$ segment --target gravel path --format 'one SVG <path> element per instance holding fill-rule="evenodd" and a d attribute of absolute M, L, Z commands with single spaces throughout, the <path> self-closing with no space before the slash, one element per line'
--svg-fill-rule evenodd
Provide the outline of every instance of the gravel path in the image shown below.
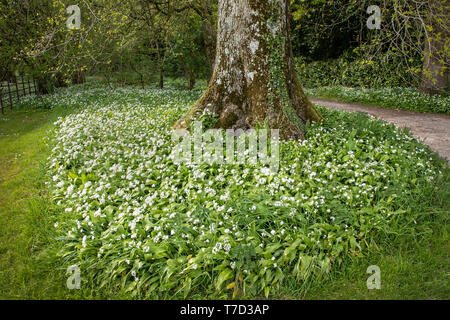
<path fill-rule="evenodd" d="M 395 125 L 401 128 L 408 127 L 414 135 L 419 140 L 428 145 L 442 157 L 447 159 L 450 164 L 450 116 L 439 114 L 435 114 L 419 113 L 401 110 L 386 109 L 382 107 L 358 105 L 360 104 L 345 103 L 332 100 L 310 98 L 310 101 L 318 105 L 333 109 L 344 110 L 354 112 L 365 112 Z"/>

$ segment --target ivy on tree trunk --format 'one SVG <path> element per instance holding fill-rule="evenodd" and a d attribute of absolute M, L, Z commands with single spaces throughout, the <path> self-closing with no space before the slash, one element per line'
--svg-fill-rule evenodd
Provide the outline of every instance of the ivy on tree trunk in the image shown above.
<path fill-rule="evenodd" d="M 219 11 L 215 67 L 208 88 L 186 116 L 175 124 L 174 128 L 185 128 L 202 112 L 206 109 L 218 115 L 217 128 L 247 129 L 266 125 L 272 129 L 279 129 L 281 137 L 285 139 L 304 139 L 304 124 L 308 121 L 318 121 L 323 119 L 305 95 L 296 75 L 289 30 L 290 10 L 288 0 L 219 0 Z"/>

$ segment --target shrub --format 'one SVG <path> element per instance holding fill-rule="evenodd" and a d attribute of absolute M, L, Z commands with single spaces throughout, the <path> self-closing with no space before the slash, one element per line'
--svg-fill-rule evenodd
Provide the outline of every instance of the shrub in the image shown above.
<path fill-rule="evenodd" d="M 417 87 L 419 83 L 418 73 L 420 70 L 420 61 L 415 62 L 414 67 L 407 70 L 396 59 L 381 55 L 380 57 L 369 60 L 347 55 L 341 57 L 333 60 L 308 62 L 302 57 L 296 59 L 297 68 L 301 82 L 305 87 L 309 88 L 340 85 L 350 87 L 366 87 L 370 88 L 389 87 Z"/>

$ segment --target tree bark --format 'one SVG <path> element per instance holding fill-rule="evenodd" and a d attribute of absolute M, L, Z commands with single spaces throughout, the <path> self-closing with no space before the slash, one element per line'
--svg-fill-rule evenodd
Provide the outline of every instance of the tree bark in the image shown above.
<path fill-rule="evenodd" d="M 204 21 L 203 23 L 204 35 L 204 42 L 206 59 L 209 66 L 209 79 L 207 80 L 210 80 L 212 75 L 214 71 L 215 60 L 216 56 L 216 48 L 217 36 L 215 28 L 214 30 L 214 25 L 212 24 L 208 21 Z"/>
<path fill-rule="evenodd" d="M 163 89 L 164 87 L 164 71 L 162 66 L 160 66 L 159 69 L 159 82 L 158 87 L 159 89 Z"/>
<path fill-rule="evenodd" d="M 159 88 L 162 89 L 164 88 L 164 60 L 160 51 L 160 49 L 158 41 L 156 41 L 157 55 L 158 62 L 159 76 Z"/>
<path fill-rule="evenodd" d="M 315 121 L 323 119 L 306 97 L 299 82 L 294 67 L 294 59 L 290 39 L 289 23 L 290 15 L 289 0 L 219 0 L 219 10 L 215 68 L 207 89 L 185 118 L 178 121 L 173 127 L 178 128 L 187 128 L 198 112 L 207 109 L 219 116 L 216 128 L 249 129 L 261 125 L 267 125 L 272 129 L 279 129 L 282 139 L 304 139 L 304 125 L 308 120 Z"/>
<path fill-rule="evenodd" d="M 450 11 L 441 0 L 431 2 L 429 10 L 428 24 L 430 28 L 427 39 L 425 40 L 424 61 L 422 80 L 420 90 L 422 93 L 431 94 L 442 93 L 448 88 L 449 82 L 449 68 L 450 66 L 448 54 L 448 50 L 449 32 L 447 24 Z M 441 21 L 440 17 L 447 20 Z"/>
<path fill-rule="evenodd" d="M 443 93 L 448 85 L 449 81 L 449 74 L 448 70 L 449 66 L 448 62 L 445 64 L 441 64 L 439 56 L 435 53 L 439 50 L 444 49 L 443 42 L 431 39 L 428 41 L 426 41 L 424 57 L 424 67 L 420 89 L 420 92 L 425 93 L 430 95 L 434 94 Z"/>

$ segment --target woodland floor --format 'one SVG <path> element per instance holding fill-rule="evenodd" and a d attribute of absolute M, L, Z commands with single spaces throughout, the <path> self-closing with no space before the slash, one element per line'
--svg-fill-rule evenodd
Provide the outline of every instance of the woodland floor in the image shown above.
<path fill-rule="evenodd" d="M 375 106 L 369 106 L 358 104 L 341 102 L 333 100 L 310 98 L 311 102 L 318 105 L 324 106 L 328 108 L 353 112 L 364 112 L 393 124 L 401 128 L 408 127 L 416 138 L 428 145 L 443 158 L 450 162 L 450 116 L 439 114 L 435 114 L 421 113 L 402 110 L 388 109 Z"/>

